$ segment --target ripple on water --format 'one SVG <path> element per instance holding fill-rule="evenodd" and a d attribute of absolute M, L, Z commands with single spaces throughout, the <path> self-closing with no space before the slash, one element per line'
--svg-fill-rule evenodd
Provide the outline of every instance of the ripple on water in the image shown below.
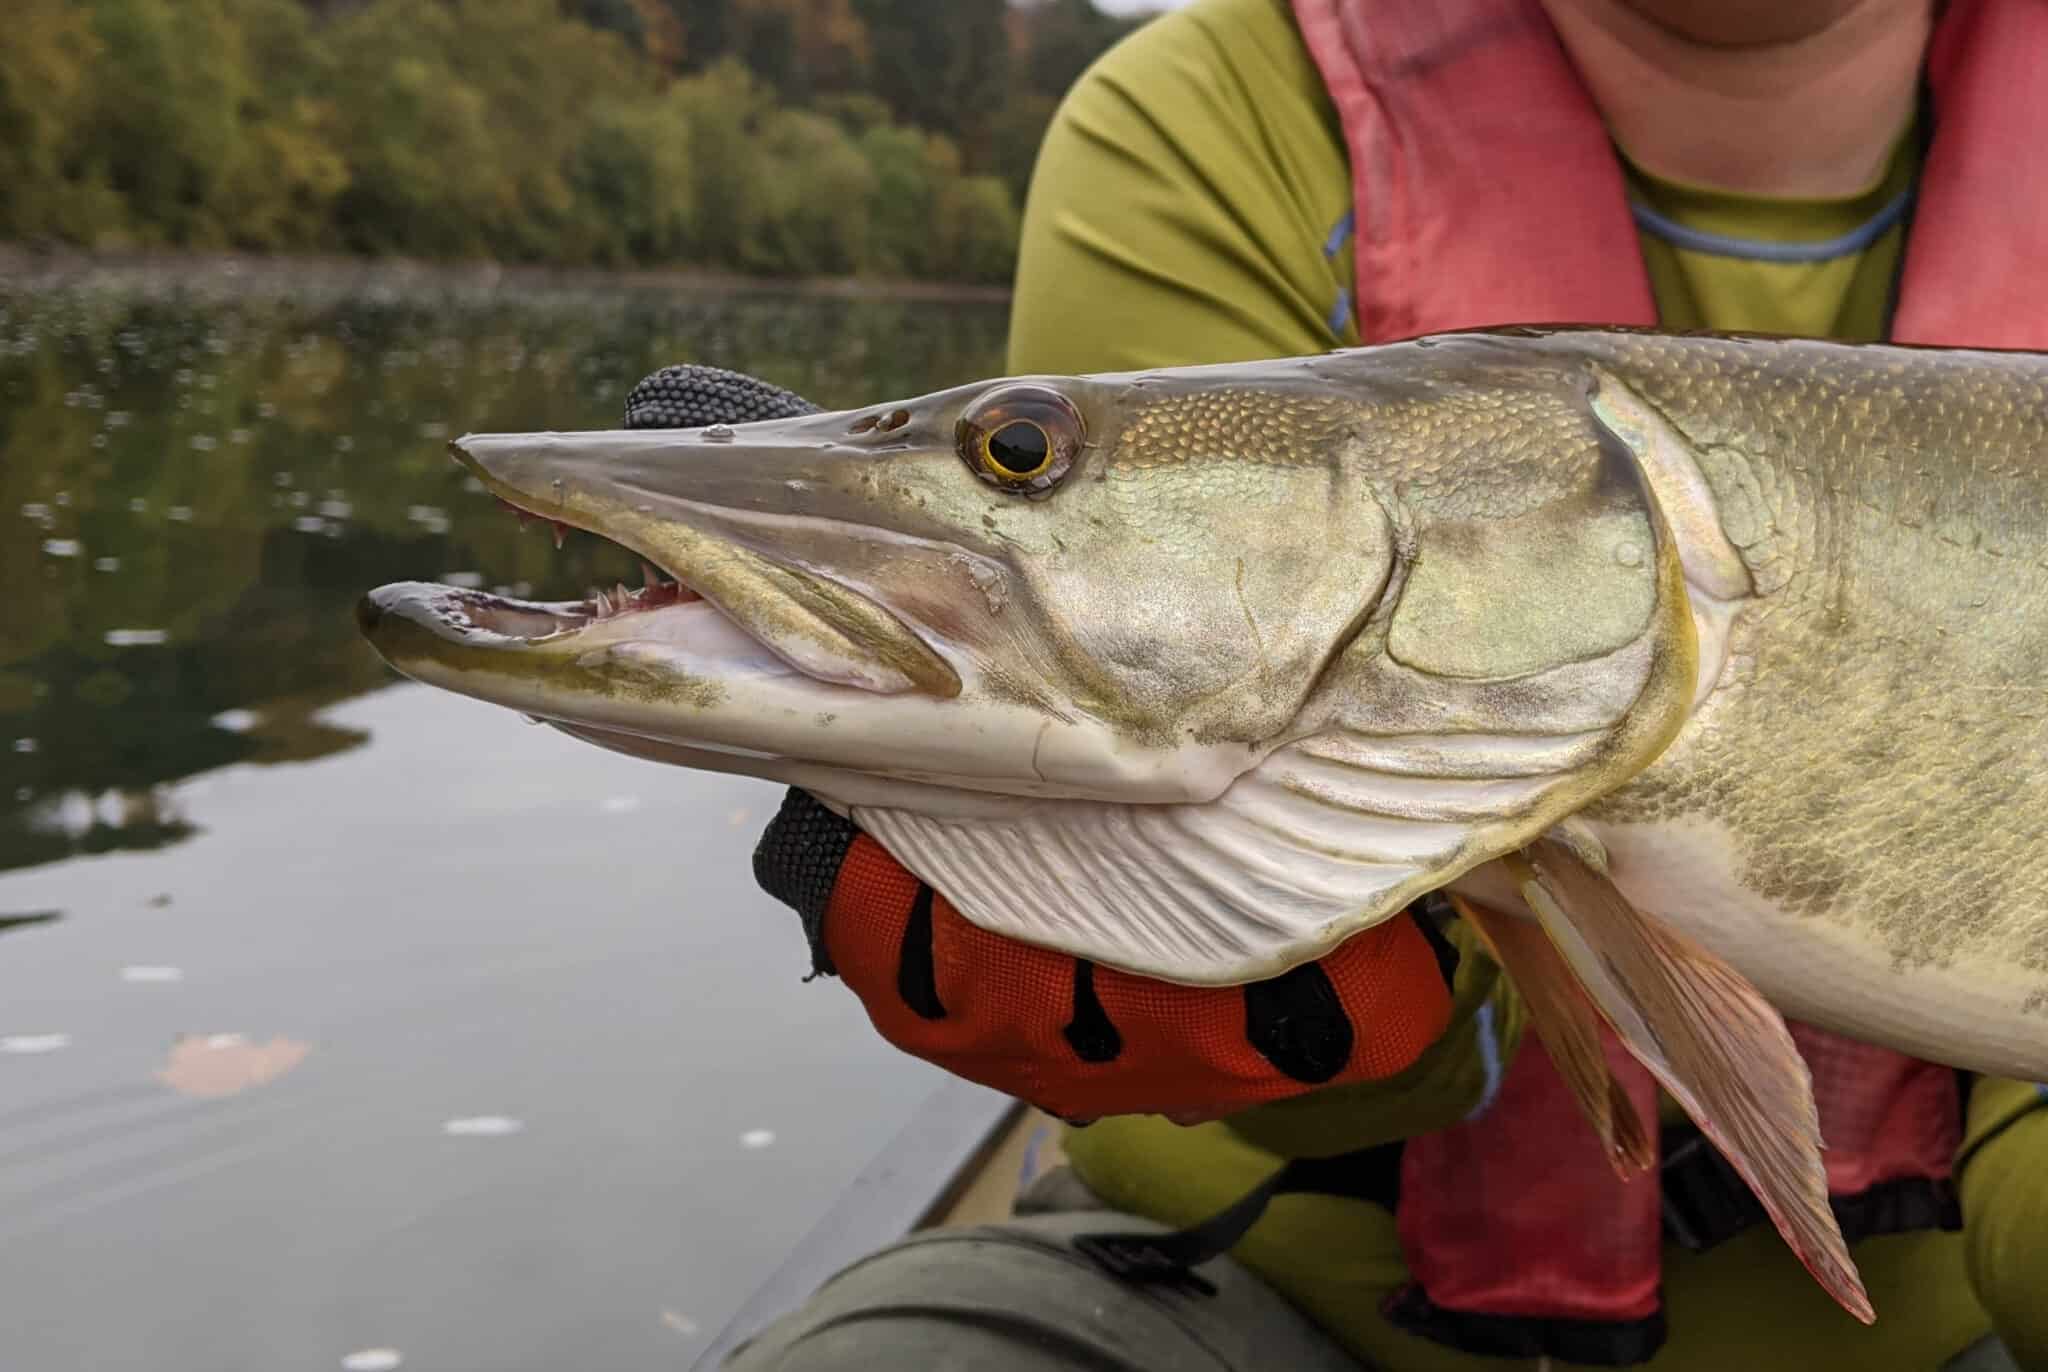
<path fill-rule="evenodd" d="M 507 1116 L 488 1115 L 482 1116 L 454 1118 L 445 1121 L 442 1127 L 445 1135 L 460 1137 L 503 1137 L 517 1134 L 523 1131 L 525 1126 L 522 1121 Z"/>
<path fill-rule="evenodd" d="M 70 1036 L 64 1033 L 26 1034 L 0 1035 L 0 1054 L 19 1055 L 27 1056 L 53 1052 L 69 1046 L 71 1041 Z"/>
<path fill-rule="evenodd" d="M 121 980 L 128 983 L 141 984 L 163 984 L 181 982 L 184 978 L 184 971 L 177 966 L 136 964 L 122 967 L 120 973 Z"/>

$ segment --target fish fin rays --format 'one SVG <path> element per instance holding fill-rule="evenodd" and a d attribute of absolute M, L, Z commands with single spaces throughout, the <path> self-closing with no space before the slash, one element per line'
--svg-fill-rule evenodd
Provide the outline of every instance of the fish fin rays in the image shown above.
<path fill-rule="evenodd" d="M 1807 1067 L 1779 1014 L 1745 978 L 1718 957 L 1633 904 L 1570 849 L 1547 839 L 1503 862 L 1554 944 L 1556 952 L 1632 1053 L 1660 1082 L 1744 1178 L 1802 1264 L 1849 1313 L 1869 1324 L 1874 1314 L 1830 1204 L 1818 1116 Z"/>
<path fill-rule="evenodd" d="M 1521 993 L 1533 1028 L 1564 1082 L 1601 1139 L 1611 1165 L 1624 1180 L 1656 1165 L 1658 1155 L 1653 1141 L 1627 1093 L 1610 1072 L 1602 1040 L 1600 1016 L 1540 923 L 1492 910 L 1455 893 L 1447 893 L 1452 905 L 1478 932 L 1497 963 L 1508 973 Z"/>
<path fill-rule="evenodd" d="M 1071 800 L 1039 800 L 998 815 L 941 816 L 882 806 L 854 807 L 853 818 L 904 865 L 947 896 L 967 919 L 985 929 L 1136 973 L 1187 984 L 1234 985 L 1273 976 L 1325 954 L 1353 934 L 1389 918 L 1463 869 L 1540 834 L 1557 793 L 1599 762 L 1609 735 L 1597 730 L 1575 735 L 1356 736 L 1335 731 L 1280 749 L 1208 803 L 1137 805 Z"/>
<path fill-rule="evenodd" d="M 1186 984 L 1237 984 L 1281 973 L 1339 940 L 1330 930 L 1365 908 L 1378 909 L 1413 872 L 1413 864 L 1389 854 L 1318 852 L 1287 840 L 1284 821 L 1257 805 L 1143 806 L 1066 801 L 1038 804 L 1007 818 L 957 820 L 893 809 L 855 808 L 854 819 L 908 868 L 946 895 L 969 921 L 995 932 L 1137 973 Z M 1388 828 L 1386 846 L 1431 842 L 1430 833 Z"/>

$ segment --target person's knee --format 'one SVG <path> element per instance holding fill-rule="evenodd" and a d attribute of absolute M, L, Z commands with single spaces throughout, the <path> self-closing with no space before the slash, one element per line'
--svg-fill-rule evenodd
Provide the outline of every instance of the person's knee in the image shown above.
<path fill-rule="evenodd" d="M 2048 1302 L 2043 1302 L 2044 1276 L 2048 1276 L 2048 1108 L 2037 1108 L 2014 1120 L 1977 1150 L 1962 1174 L 1968 1271 L 1979 1300 L 1991 1317 L 1993 1326 L 2021 1368 L 2048 1368 Z"/>

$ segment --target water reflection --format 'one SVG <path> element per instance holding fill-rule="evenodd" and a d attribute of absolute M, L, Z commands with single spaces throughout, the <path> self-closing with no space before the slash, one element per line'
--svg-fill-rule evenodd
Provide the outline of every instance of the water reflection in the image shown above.
<path fill-rule="evenodd" d="M 0 282 L 0 530 L 0 725 L 0 869 L 81 854 L 152 848 L 192 835 L 171 783 L 230 763 L 304 761 L 355 747 L 365 735 L 322 721 L 321 710 L 392 679 L 356 636 L 349 611 L 362 590 L 388 580 L 431 577 L 525 594 L 572 595 L 637 574 L 618 549 L 575 534 L 559 553 L 543 531 L 524 534 L 443 456 L 445 439 L 467 429 L 588 428 L 616 423 L 621 398 L 640 376 L 666 362 L 707 361 L 755 372 L 831 406 L 904 395 L 999 371 L 1003 309 L 990 303 L 578 289 L 512 293 L 410 281 L 404 295 L 371 281 L 204 295 L 148 282 Z"/>
<path fill-rule="evenodd" d="M 0 934 L 0 1032 L 0 1365 L 131 1372 L 237 1367 L 419 1366 L 506 1369 L 683 1365 L 892 1134 L 936 1073 L 884 1044 L 842 986 L 812 982 L 798 922 L 756 889 L 742 854 L 778 797 L 766 784 L 631 762 L 454 696 L 393 681 L 353 629 L 353 600 L 377 582 L 432 575 L 566 595 L 626 572 L 608 545 L 573 538 L 561 553 L 464 485 L 441 440 L 465 428 L 605 425 L 637 377 L 674 359 L 741 365 L 834 404 L 916 392 L 997 369 L 1002 310 L 988 305 L 554 291 L 520 297 L 413 282 L 404 301 L 374 287 L 211 294 L 102 281 L 0 286 L 0 799 Z"/>

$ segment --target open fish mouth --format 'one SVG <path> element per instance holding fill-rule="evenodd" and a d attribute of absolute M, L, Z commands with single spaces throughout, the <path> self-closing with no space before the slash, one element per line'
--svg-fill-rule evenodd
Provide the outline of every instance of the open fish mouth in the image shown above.
<path fill-rule="evenodd" d="M 623 547 L 641 558 L 642 586 L 599 589 L 583 600 L 535 602 L 437 583 L 405 582 L 378 587 L 358 604 L 361 631 L 396 670 L 434 684 L 464 691 L 463 675 L 513 676 L 531 680 L 535 690 L 514 695 L 629 692 L 701 703 L 713 685 L 729 685 L 732 678 L 799 675 L 817 684 L 886 695 L 910 693 L 949 699 L 961 691 L 959 675 L 920 635 L 873 598 L 816 570 L 748 544 L 745 516 L 654 492 L 637 503 L 631 478 L 594 481 L 548 474 L 571 469 L 552 448 L 565 439 L 587 454 L 590 435 L 471 435 L 450 443 L 451 454 L 523 521 L 545 520 L 559 545 L 573 527 Z M 546 714 L 539 699 L 509 700 L 502 688 L 465 692 Z M 637 434 L 621 433 L 629 449 Z"/>
<path fill-rule="evenodd" d="M 361 631 L 401 670 L 424 658 L 441 657 L 453 665 L 469 654 L 572 649 L 593 630 L 610 630 L 642 640 L 677 643 L 736 627 L 692 590 L 673 581 L 652 582 L 641 590 L 596 591 L 590 599 L 546 602 L 520 599 L 441 583 L 403 582 L 381 586 L 364 597 L 356 610 Z"/>
<path fill-rule="evenodd" d="M 386 614 L 398 614 L 457 643 L 474 645 L 535 646 L 565 639 L 600 623 L 630 616 L 654 615 L 685 605 L 703 605 L 701 595 L 642 561 L 643 586 L 630 590 L 622 582 L 610 590 L 596 589 L 587 599 L 543 602 L 498 595 L 441 583 L 394 583 L 371 592 L 359 612 L 369 626 Z M 664 637 L 665 621 L 634 621 Z M 568 526 L 554 521 L 558 548 Z M 502 501 L 517 512 L 524 524 L 535 517 Z"/>

